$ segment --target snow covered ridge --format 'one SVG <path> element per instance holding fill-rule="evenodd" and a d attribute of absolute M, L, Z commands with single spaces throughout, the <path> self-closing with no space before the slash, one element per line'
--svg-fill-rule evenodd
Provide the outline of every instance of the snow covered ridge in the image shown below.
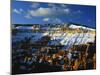
<path fill-rule="evenodd" d="M 95 35 L 96 37 L 95 30 L 95 29 L 79 25 L 71 23 L 72 24 L 60 24 L 60 26 L 56 24 L 55 26 L 51 24 L 50 26 L 48 25 L 44 26 L 38 25 L 40 26 L 32 25 L 28 25 L 30 26 L 26 25 L 28 26 L 22 25 L 20 23 L 19 27 L 17 24 L 14 28 L 13 26 L 13 29 L 24 30 L 24 29 L 27 31 L 23 32 L 18 31 L 17 34 L 12 36 L 12 39 L 14 43 L 19 42 L 23 40 L 25 40 L 25 38 L 31 38 L 31 42 L 34 42 L 39 40 L 43 37 L 46 36 L 50 36 L 51 38 L 51 39 L 48 43 L 48 45 L 64 45 L 63 50 L 67 50 L 69 49 L 74 45 L 87 44 L 89 42 L 94 42 L 95 40 Z M 31 31 L 29 33 L 28 30 L 36 30 L 40 32 Z M 66 26 L 66 30 L 64 32 L 63 28 L 65 28 Z M 82 32 L 84 31 L 86 30 L 86 32 Z M 80 30 L 82 29 L 83 31 Z M 46 31 L 41 31 L 44 30 Z"/>
<path fill-rule="evenodd" d="M 24 26 L 19 26 L 15 28 L 18 29 L 33 29 L 33 27 L 31 26 L 26 26 L 28 27 Z"/>
<path fill-rule="evenodd" d="M 56 29 L 59 28 L 59 26 L 66 27 L 68 27 L 72 29 L 79 29 L 77 28 L 85 30 L 95 31 L 95 29 L 83 26 L 80 24 L 80 25 L 72 23 L 66 23 L 64 24 L 54 24 L 56 25 L 52 24 L 46 24 L 42 25 L 38 24 L 40 28 L 41 27 L 43 29 L 45 29 L 52 28 L 52 27 Z M 30 26 L 30 23 L 28 27 L 28 23 L 26 27 L 26 25 L 20 25 L 18 26 L 15 24 L 11 26 L 13 27 L 11 28 L 16 29 L 30 29 L 30 30 L 34 29 L 33 25 L 34 27 L 35 25 L 36 24 L 31 24 Z M 35 28 L 36 29 L 36 26 Z M 38 28 L 38 27 L 37 26 L 37 28 Z M 60 28 L 61 28 L 62 27 L 60 27 Z"/>
<path fill-rule="evenodd" d="M 88 30 L 95 31 L 95 29 L 87 27 L 75 25 L 76 24 L 73 24 L 69 25 L 69 28 L 73 29 L 77 29 L 78 28 Z"/>

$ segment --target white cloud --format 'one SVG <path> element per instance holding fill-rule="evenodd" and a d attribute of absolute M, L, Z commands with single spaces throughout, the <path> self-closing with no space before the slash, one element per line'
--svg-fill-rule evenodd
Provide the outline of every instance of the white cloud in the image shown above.
<path fill-rule="evenodd" d="M 28 13 L 32 16 L 55 16 L 63 14 L 68 14 L 70 11 L 70 9 L 66 8 L 66 9 L 54 8 L 56 7 L 51 8 L 47 8 L 39 7 L 41 8 L 37 8 L 36 10 L 29 10 Z"/>
<path fill-rule="evenodd" d="M 35 2 L 30 6 L 33 8 L 37 8 L 41 5 L 40 4 Z"/>
<path fill-rule="evenodd" d="M 30 15 L 35 16 L 43 16 L 51 14 L 51 9 L 49 8 L 43 8 L 41 7 L 36 10 L 30 10 L 28 11 Z"/>
<path fill-rule="evenodd" d="M 25 18 L 29 19 L 33 18 L 28 14 L 24 16 Z"/>
<path fill-rule="evenodd" d="M 56 18 L 51 17 L 53 18 L 47 17 L 45 18 L 43 18 L 44 23 L 45 22 L 49 22 L 50 20 L 51 22 L 56 24 L 59 23 L 63 23 L 63 21 L 59 18 L 54 17 Z"/>
<path fill-rule="evenodd" d="M 75 15 L 76 14 L 80 14 L 84 13 L 80 10 L 78 10 L 72 13 Z"/>
<path fill-rule="evenodd" d="M 23 9 L 20 8 L 19 11 L 22 12 L 23 12 Z"/>
<path fill-rule="evenodd" d="M 61 7 L 65 7 L 64 8 L 68 6 L 64 4 L 61 4 Z"/>
<path fill-rule="evenodd" d="M 13 11 L 14 13 L 21 14 L 21 12 L 19 10 L 15 9 L 13 9 Z"/>
<path fill-rule="evenodd" d="M 61 19 L 57 18 L 55 18 L 54 21 L 54 23 L 62 23 Z"/>
<path fill-rule="evenodd" d="M 44 19 L 42 20 L 46 22 L 50 20 L 50 18 L 44 18 Z"/>
<path fill-rule="evenodd" d="M 63 10 L 67 13 L 68 13 L 71 11 L 67 8 Z"/>
<path fill-rule="evenodd" d="M 24 9 L 19 8 L 21 9 L 13 9 L 13 12 L 19 14 L 20 14 L 25 11 L 22 10 Z"/>

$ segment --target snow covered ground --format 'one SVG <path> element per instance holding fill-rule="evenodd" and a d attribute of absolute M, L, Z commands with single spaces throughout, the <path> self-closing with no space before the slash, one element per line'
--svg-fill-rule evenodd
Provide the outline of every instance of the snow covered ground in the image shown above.
<path fill-rule="evenodd" d="M 44 36 L 50 35 L 49 36 L 51 37 L 51 41 L 48 42 L 48 45 L 60 45 L 58 44 L 64 45 L 63 49 L 67 49 L 72 47 L 73 45 L 74 43 L 74 45 L 85 44 L 89 42 L 94 42 L 95 38 L 95 34 L 93 33 L 88 32 L 86 33 L 81 32 L 83 33 L 73 32 L 75 33 L 71 32 L 73 33 L 65 32 L 58 31 L 60 32 L 56 31 L 58 32 L 52 31 L 47 31 L 45 32 L 27 32 L 23 33 L 25 32 L 20 33 L 20 32 L 15 35 L 12 36 L 12 42 L 17 42 L 23 40 L 25 40 L 25 38 L 29 38 L 32 37 L 31 40 L 31 41 L 35 42 L 33 41 L 38 41 L 40 39 Z M 74 29 L 78 28 L 87 29 L 93 31 L 95 31 L 95 29 L 85 27 L 73 25 L 71 25 L 68 27 Z M 31 28 L 30 26 L 28 29 Z"/>
<path fill-rule="evenodd" d="M 57 35 L 56 33 L 52 35 L 52 41 L 49 42 L 49 45 L 56 45 L 60 43 L 60 44 L 65 45 L 64 48 L 64 49 L 68 49 L 68 48 L 72 47 L 73 44 L 77 45 L 81 44 L 85 44 L 89 42 L 94 42 L 95 38 L 95 34 L 85 33 L 60 33 Z"/>
<path fill-rule="evenodd" d="M 46 32 L 44 33 L 25 32 L 25 33 L 24 32 L 21 32 L 21 33 L 19 32 L 17 33 L 17 35 L 14 35 L 12 36 L 12 40 L 13 42 L 18 42 L 19 41 L 25 40 L 25 38 L 31 38 L 31 41 L 36 41 L 42 38 L 44 36 L 48 35 L 48 33 Z M 32 37 L 32 38 L 31 38 Z"/>

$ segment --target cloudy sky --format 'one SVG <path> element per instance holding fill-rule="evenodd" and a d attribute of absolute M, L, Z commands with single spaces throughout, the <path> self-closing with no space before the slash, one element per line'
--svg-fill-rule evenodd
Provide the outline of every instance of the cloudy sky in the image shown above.
<path fill-rule="evenodd" d="M 92 27 L 96 28 L 95 27 L 96 17 L 96 7 L 94 6 L 88 6 L 78 5 L 62 4 L 46 3 L 31 2 L 21 1 L 12 1 L 11 8 L 13 9 L 11 10 L 12 22 L 14 24 L 39 24 L 54 23 L 66 23 L 71 22 L 75 23 L 82 24 Z"/>

